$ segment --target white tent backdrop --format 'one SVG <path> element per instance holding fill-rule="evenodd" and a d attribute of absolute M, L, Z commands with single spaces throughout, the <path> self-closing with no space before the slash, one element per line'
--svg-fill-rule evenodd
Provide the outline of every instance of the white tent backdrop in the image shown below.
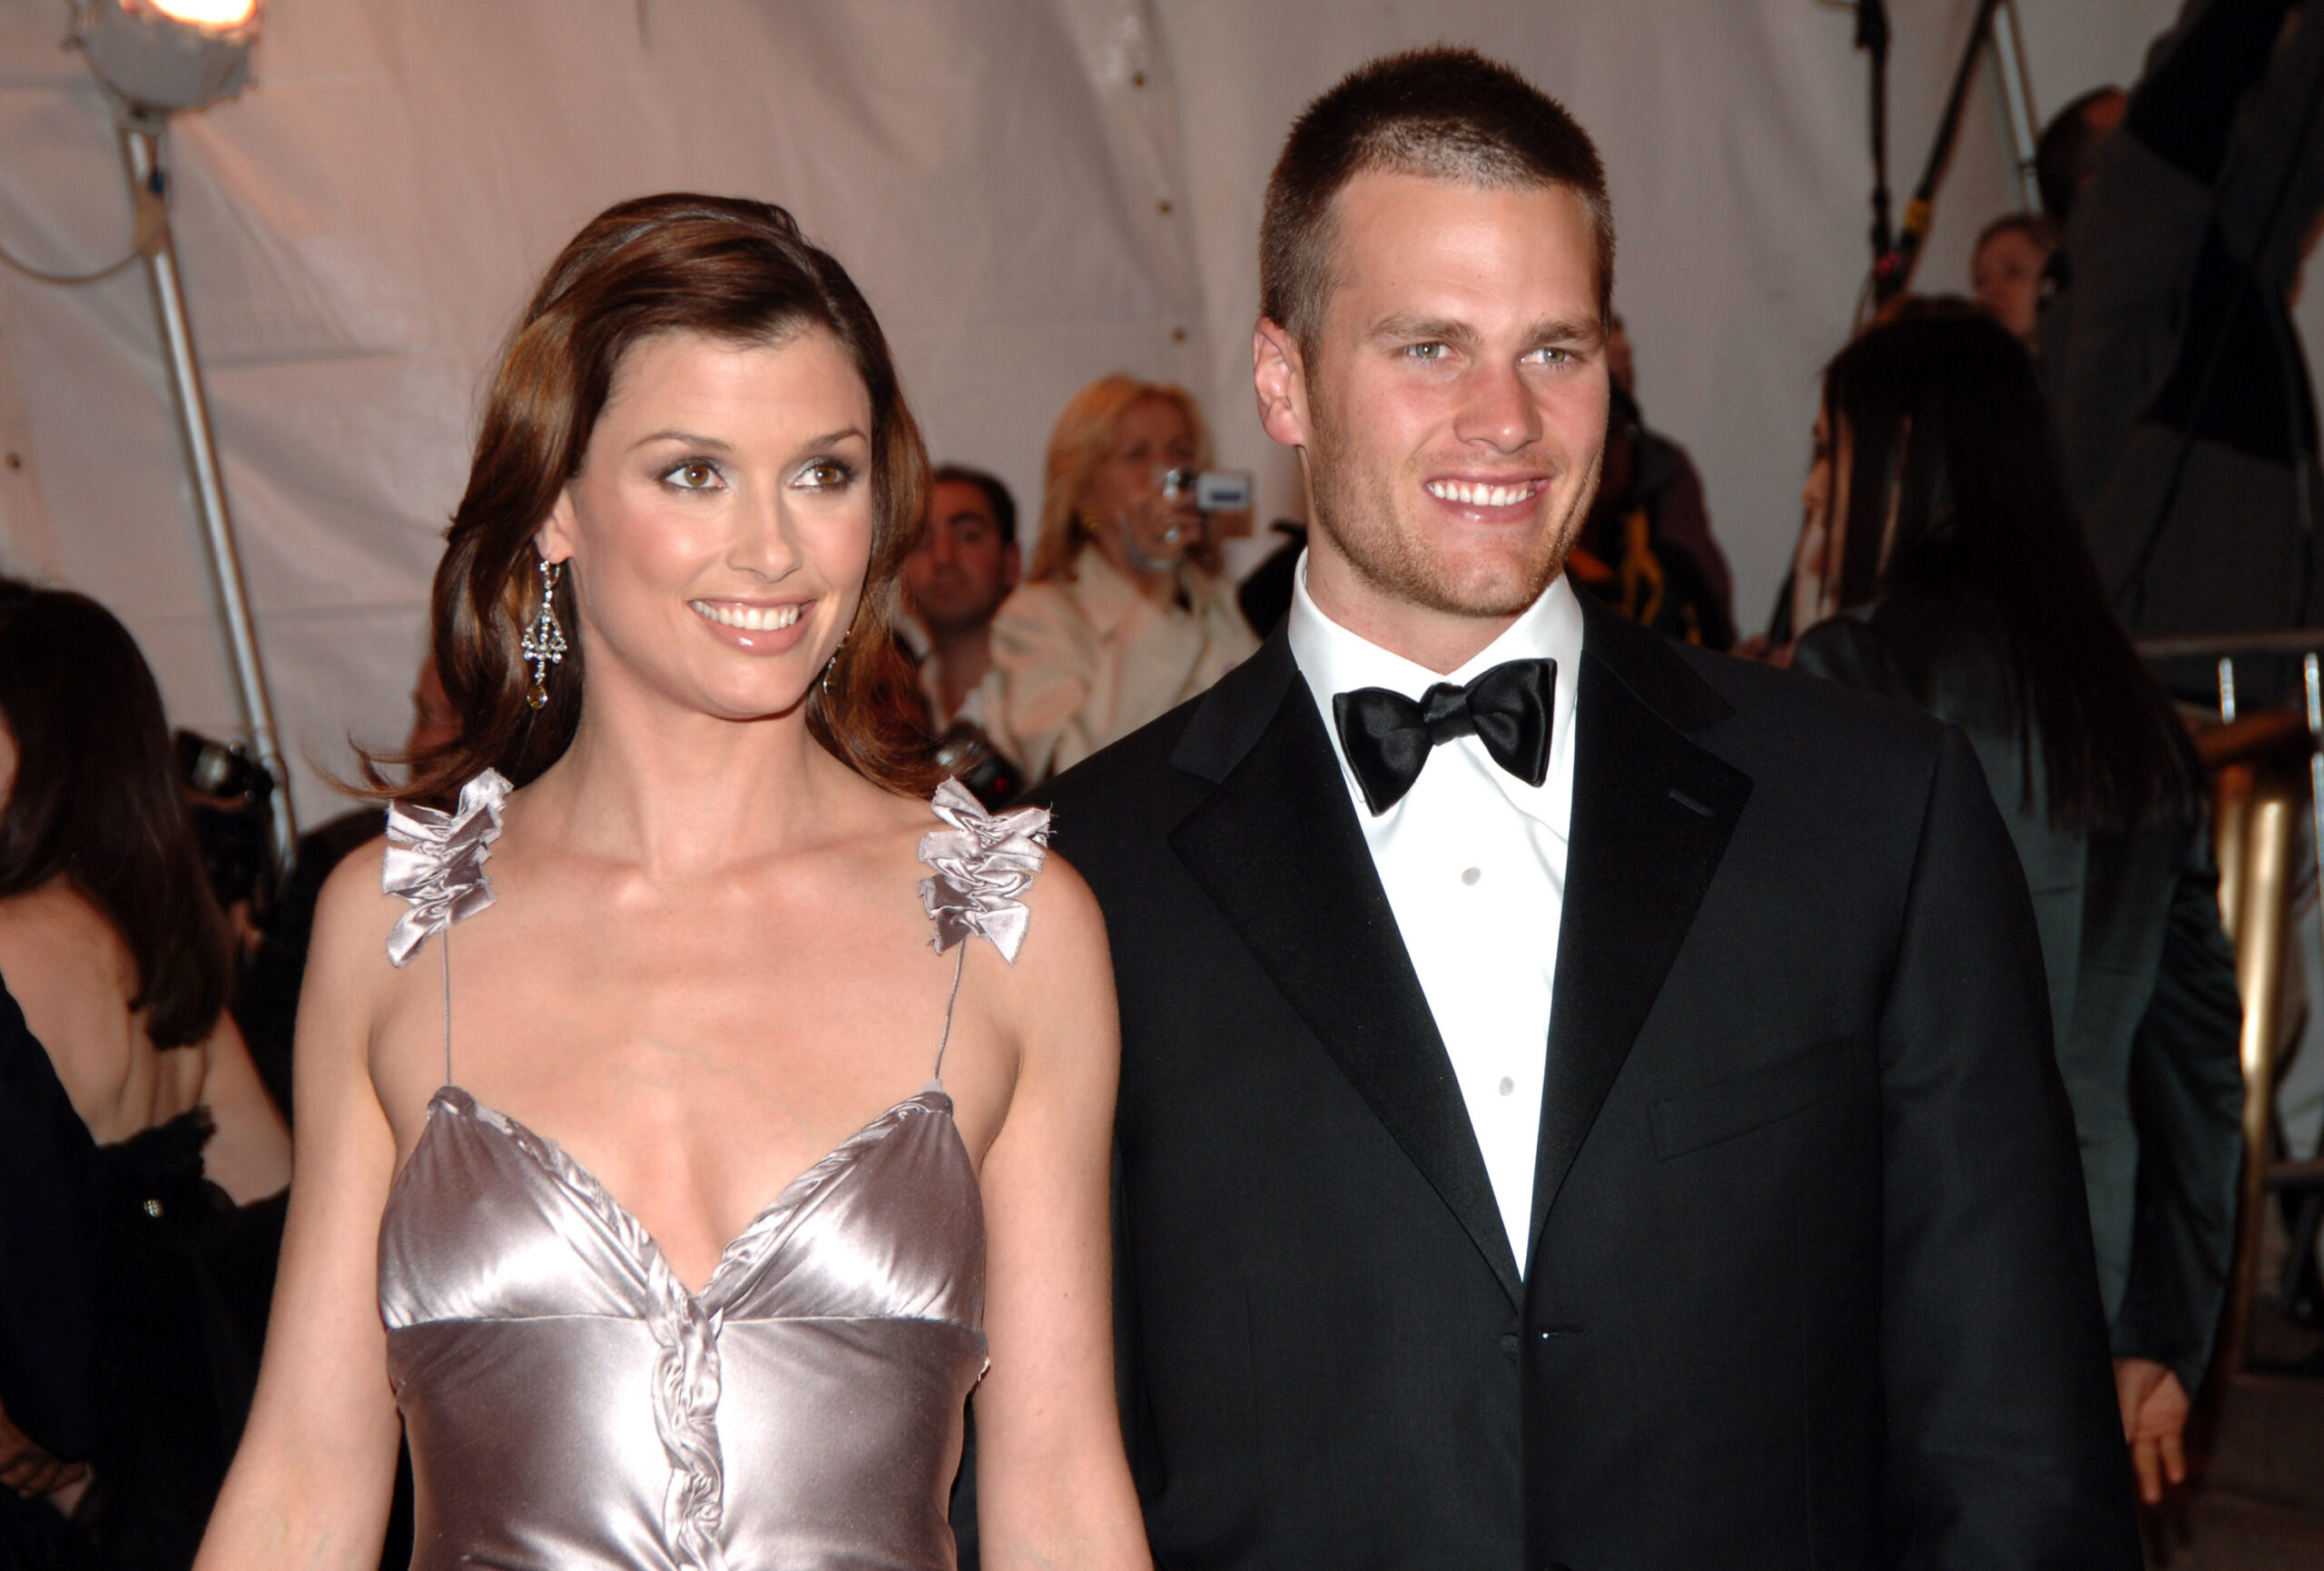
<path fill-rule="evenodd" d="M 320 770 L 348 770 L 347 739 L 400 736 L 442 524 L 460 492 L 478 394 L 496 346 L 537 273 L 579 223 L 615 199 L 681 187 L 780 201 L 851 267 L 889 329 L 935 453 L 998 469 L 1032 513 L 1048 428 L 1074 387 L 1116 368 L 1184 380 L 1204 399 L 1224 461 L 1260 472 L 1262 517 L 1298 512 L 1295 470 L 1256 428 L 1247 378 L 1256 214 L 1271 159 L 1299 105 L 1373 53 L 1446 38 L 1507 58 L 1576 110 L 1608 157 L 1620 235 L 1619 301 L 1633 329 L 1649 420 L 1691 447 L 1738 577 L 1740 620 L 1757 624 L 1789 551 L 1817 366 L 1844 335 L 1866 260 L 1865 58 L 1852 48 L 1853 8 L 1819 0 L 1656 0 L 1651 4 L 1436 0 L 1425 6 L 1280 0 L 272 0 L 251 89 L 172 132 L 175 228 L 232 505 L 303 818 L 339 810 Z M 142 273 L 70 290 L 0 273 L 0 567 L 84 589 L 115 608 L 143 640 L 177 722 L 223 734 L 236 715 Z M 126 249 L 127 209 L 111 128 L 54 0 L 0 0 L 0 244 L 50 270 L 99 266 Z M 2169 0 L 2022 0 L 2030 75 L 2043 113 L 2096 82 L 2129 79 Z M 1901 213 L 1974 0 L 1893 0 L 1892 172 Z M 1991 80 L 1974 101 L 1921 277 L 1925 287 L 1965 287 L 1968 236 L 2013 201 Z"/>

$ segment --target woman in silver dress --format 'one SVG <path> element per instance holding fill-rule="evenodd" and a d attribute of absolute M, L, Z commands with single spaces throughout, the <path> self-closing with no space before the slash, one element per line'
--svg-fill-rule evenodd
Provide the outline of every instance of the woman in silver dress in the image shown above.
<path fill-rule="evenodd" d="M 352 855 L 325 888 L 298 1033 L 297 1168 L 280 1294 L 252 1418 L 199 1564 L 368 1566 L 377 1553 L 402 1420 L 414 1455 L 417 1566 L 946 1567 L 955 1560 L 944 1508 L 974 1388 L 984 1563 L 1137 1567 L 1147 1556 L 1113 1409 L 1106 1184 L 1118 1040 L 1107 945 L 1093 900 L 1069 868 L 1042 867 L 1047 817 L 1030 809 L 990 818 L 950 784 L 928 801 L 886 624 L 919 506 L 925 459 L 877 323 L 843 270 L 768 205 L 678 194 L 621 203 L 586 226 L 552 267 L 506 350 L 434 591 L 434 657 L 463 719 L 460 740 L 421 759 L 389 822 L 383 875 Z"/>

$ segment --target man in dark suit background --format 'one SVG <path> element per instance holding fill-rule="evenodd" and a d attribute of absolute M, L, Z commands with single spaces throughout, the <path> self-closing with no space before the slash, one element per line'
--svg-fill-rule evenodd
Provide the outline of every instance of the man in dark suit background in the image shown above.
<path fill-rule="evenodd" d="M 1612 232 L 1600 162 L 1579 125 L 1517 75 L 1463 50 L 1375 61 L 1311 105 L 1293 130 L 1267 196 L 1255 377 L 1267 431 L 1302 454 L 1315 526 L 1285 629 L 1216 688 L 1056 782 L 1058 843 L 1096 889 L 1109 922 L 1124 1022 L 1118 1264 L 1127 1429 L 1163 1566 L 1653 1568 L 2139 1566 L 2083 1201 L 2025 887 L 1972 755 L 1956 732 L 1789 675 L 1675 647 L 1573 595 L 1560 568 L 1595 489 L 1605 429 Z"/>

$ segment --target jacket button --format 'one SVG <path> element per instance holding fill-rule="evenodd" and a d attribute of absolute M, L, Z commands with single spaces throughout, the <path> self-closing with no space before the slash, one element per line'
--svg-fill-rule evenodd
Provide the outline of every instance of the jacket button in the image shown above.
<path fill-rule="evenodd" d="M 1514 1333 L 1502 1335 L 1500 1339 L 1500 1344 L 1502 1351 L 1513 1360 L 1519 1354 L 1519 1338 Z"/>

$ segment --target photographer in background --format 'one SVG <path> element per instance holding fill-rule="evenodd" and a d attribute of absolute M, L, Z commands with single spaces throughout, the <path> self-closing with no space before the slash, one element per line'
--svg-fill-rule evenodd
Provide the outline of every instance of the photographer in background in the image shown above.
<path fill-rule="evenodd" d="M 987 717 L 1002 749 L 1020 760 L 1035 784 L 1145 725 L 1211 685 L 1256 650 L 1258 643 L 1221 573 L 1217 541 L 1211 532 L 1247 519 L 1205 517 L 1192 494 L 1165 489 L 1171 471 L 1207 469 L 1210 444 L 1193 397 L 1178 387 L 1115 374 L 1077 392 L 1058 420 L 1049 449 L 1041 528 L 1028 583 L 1003 603 L 990 633 L 1000 711 Z"/>
<path fill-rule="evenodd" d="M 238 973 L 257 952 L 268 922 L 279 874 L 271 845 L 271 802 L 277 784 L 264 766 L 251 757 L 240 744 L 222 742 L 182 728 L 174 734 L 172 744 L 192 824 L 212 893 L 225 918 Z"/>

